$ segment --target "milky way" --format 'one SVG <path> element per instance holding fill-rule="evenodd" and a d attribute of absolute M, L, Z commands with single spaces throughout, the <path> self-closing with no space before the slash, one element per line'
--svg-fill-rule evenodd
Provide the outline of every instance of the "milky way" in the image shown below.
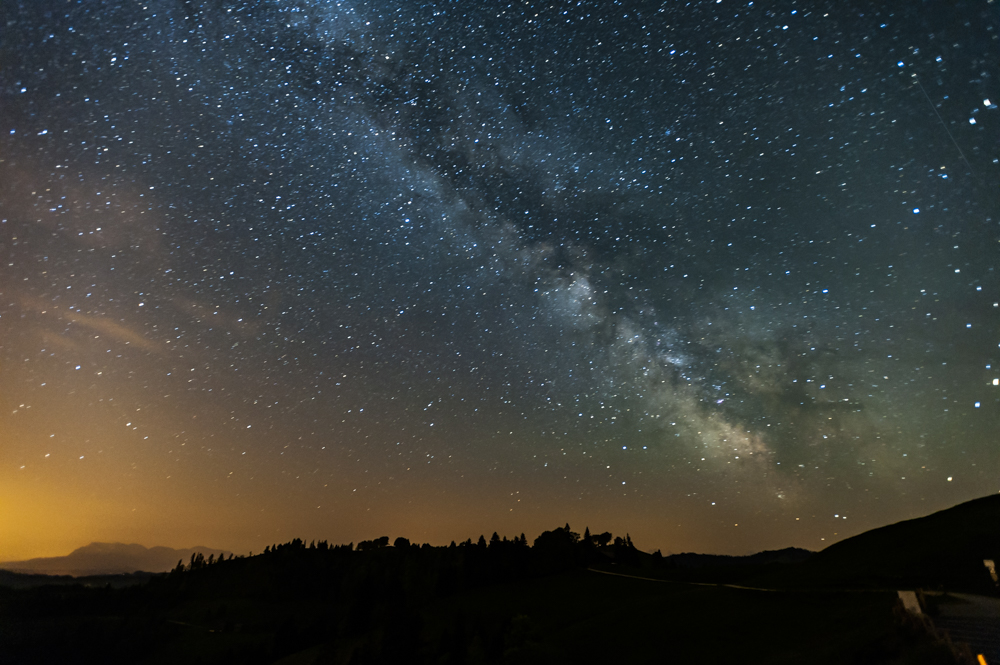
<path fill-rule="evenodd" d="M 737 552 L 797 545 L 816 549 L 847 535 L 1000 490 L 1000 348 L 998 188 L 1000 181 L 1000 13 L 989 3 L 897 3 L 876 12 L 868 3 L 416 3 L 277 1 L 24 2 L 5 3 L 0 72 L 0 500 L 24 509 L 0 522 L 13 536 L 0 558 L 56 552 L 96 539 L 253 549 L 294 536 L 356 541 L 389 533 L 437 543 L 495 530 L 513 535 L 562 524 L 630 532 L 643 549 Z"/>

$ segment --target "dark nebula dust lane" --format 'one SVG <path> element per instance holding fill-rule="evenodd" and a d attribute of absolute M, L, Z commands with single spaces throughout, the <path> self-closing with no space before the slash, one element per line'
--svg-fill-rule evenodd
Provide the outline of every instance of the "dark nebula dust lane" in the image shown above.
<path fill-rule="evenodd" d="M 417 3 L 195 0 L 14 2 L 0 10 L 0 500 L 25 509 L 0 517 L 7 539 L 0 560 L 57 554 L 94 539 L 251 549 L 296 536 L 352 541 L 389 533 L 439 543 L 483 532 L 531 533 L 561 523 L 630 532 L 639 548 L 737 553 L 795 545 L 814 549 L 869 528 L 1000 490 L 1000 284 L 996 270 L 1000 253 L 1000 13 L 986 2 L 812 3 L 693 2 Z"/>

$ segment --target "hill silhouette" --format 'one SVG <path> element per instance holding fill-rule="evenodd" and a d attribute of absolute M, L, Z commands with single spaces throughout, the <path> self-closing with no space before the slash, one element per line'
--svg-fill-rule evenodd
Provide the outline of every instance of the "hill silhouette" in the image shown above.
<path fill-rule="evenodd" d="M 23 574 L 65 575 L 77 577 L 82 576 L 126 574 L 140 571 L 147 572 L 167 572 L 176 566 L 178 561 L 189 559 L 192 554 L 200 553 L 206 556 L 212 553 L 228 555 L 232 553 L 201 547 L 177 549 L 162 546 L 149 548 L 136 544 L 94 542 L 88 545 L 78 548 L 66 556 L 35 558 L 27 560 L 0 563 L 0 569 Z"/>
<path fill-rule="evenodd" d="M 980 498 L 919 518 L 904 521 L 865 532 L 834 544 L 810 557 L 799 566 L 768 577 L 759 577 L 755 581 L 762 584 L 871 587 L 905 589 L 944 589 L 977 593 L 993 593 L 995 586 L 982 562 L 987 559 L 1000 561 L 1000 494 Z"/>

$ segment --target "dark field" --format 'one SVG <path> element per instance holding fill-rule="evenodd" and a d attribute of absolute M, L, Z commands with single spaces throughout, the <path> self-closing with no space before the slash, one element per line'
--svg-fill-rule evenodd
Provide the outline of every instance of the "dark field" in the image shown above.
<path fill-rule="evenodd" d="M 46 578 L 5 573 L 0 586 L 0 663 L 218 663 L 295 665 L 389 663 L 584 663 L 623 660 L 632 663 L 916 664 L 975 663 L 967 645 L 955 645 L 929 623 L 902 610 L 897 589 L 925 589 L 935 595 L 923 608 L 933 616 L 944 591 L 960 591 L 988 598 L 998 592 L 982 560 L 1000 557 L 1000 496 L 993 495 L 924 517 L 870 531 L 816 553 L 790 549 L 742 557 L 646 554 L 634 547 L 629 537 L 573 532 L 568 525 L 542 533 L 530 547 L 524 535 L 435 547 L 386 538 L 339 546 L 295 540 L 251 557 L 205 558 L 199 553 L 173 571 L 136 584 L 137 576 L 86 578 L 70 586 L 64 577 L 39 585 Z"/>
<path fill-rule="evenodd" d="M 226 561 L 157 577 L 146 585 L 120 589 L 71 586 L 0 589 L 0 662 L 7 663 L 418 663 L 530 663 L 595 662 L 619 658 L 639 663 L 955 663 L 949 647 L 904 618 L 892 591 L 758 591 L 703 584 L 654 581 L 602 574 L 567 561 L 552 571 L 553 559 L 540 561 L 535 548 L 465 545 L 452 548 L 389 547 L 366 552 L 337 548 L 324 550 L 286 545 L 266 555 Z M 643 554 L 635 567 L 603 562 L 603 569 L 640 575 L 670 574 Z"/>

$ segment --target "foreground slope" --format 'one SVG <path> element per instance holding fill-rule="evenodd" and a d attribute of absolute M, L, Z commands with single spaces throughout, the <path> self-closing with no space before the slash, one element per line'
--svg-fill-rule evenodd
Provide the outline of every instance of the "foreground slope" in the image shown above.
<path fill-rule="evenodd" d="M 796 585 L 847 586 L 896 589 L 906 588 L 944 589 L 988 594 L 995 593 L 996 588 L 983 562 L 988 558 L 1000 563 L 1000 493 L 969 501 L 924 517 L 904 521 L 869 531 L 839 542 L 815 554 L 799 566 L 757 581 L 763 583 L 770 581 Z"/>

